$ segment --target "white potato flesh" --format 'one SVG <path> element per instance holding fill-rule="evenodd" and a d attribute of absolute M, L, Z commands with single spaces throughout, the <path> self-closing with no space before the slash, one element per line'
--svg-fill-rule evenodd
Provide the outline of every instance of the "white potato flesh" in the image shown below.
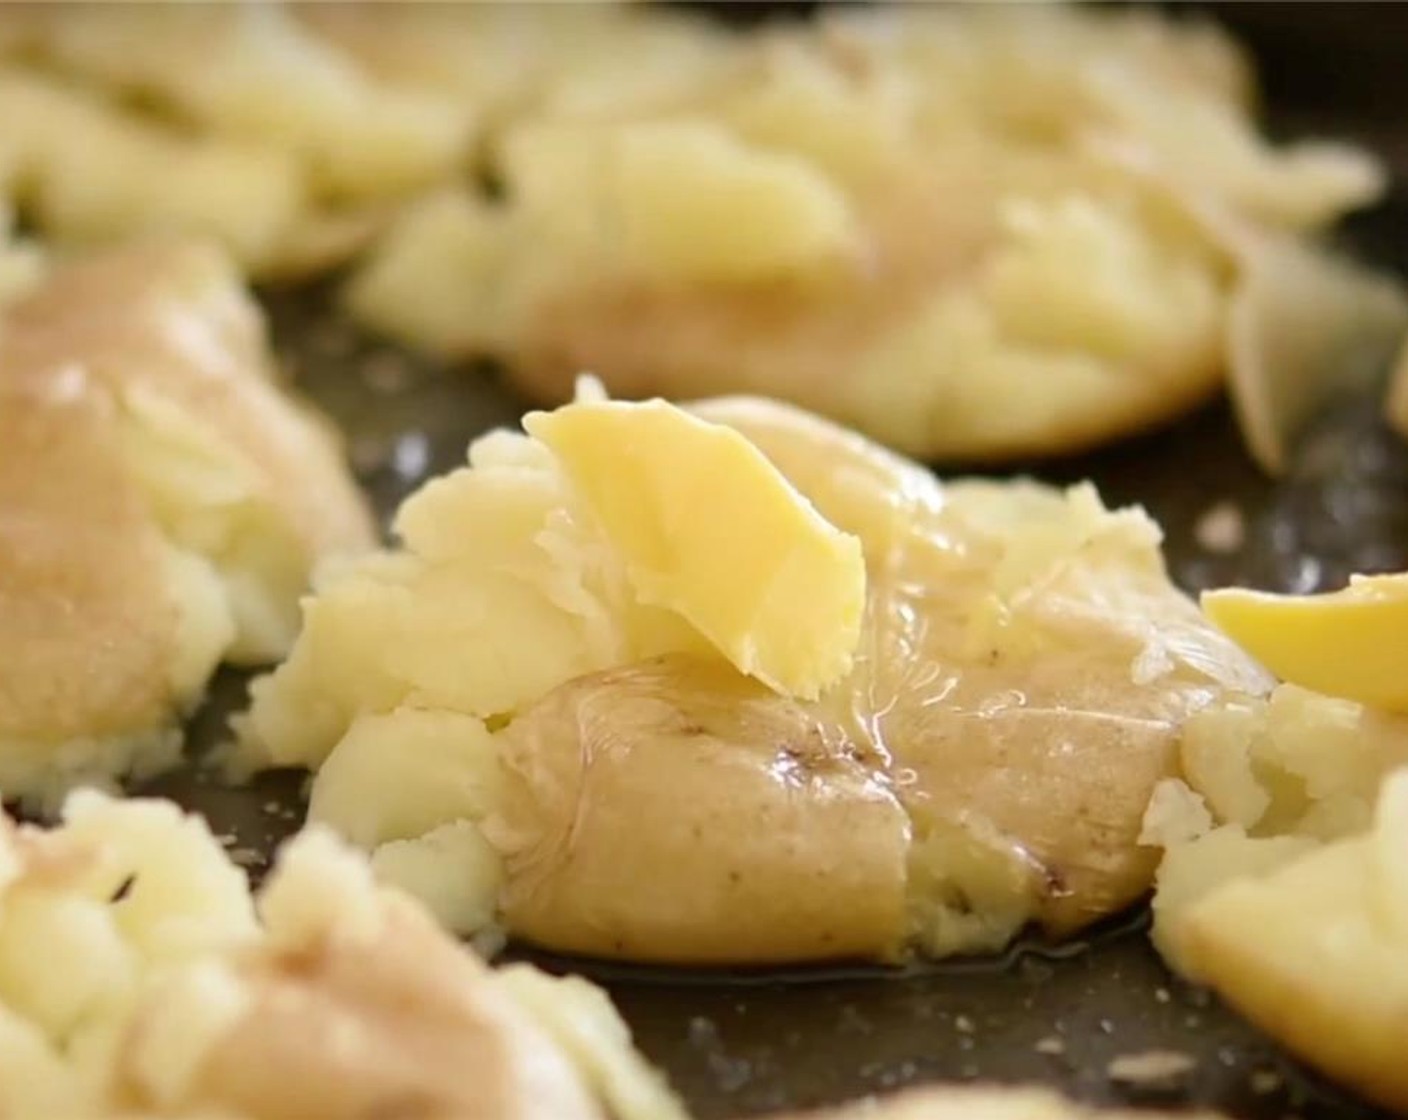
<path fill-rule="evenodd" d="M 498 976 L 438 928 L 430 915 L 402 894 L 376 886 L 368 862 L 315 826 L 284 846 L 256 904 L 246 880 L 200 820 L 163 801 L 116 801 L 89 792 L 70 800 L 64 823 L 50 831 L 0 820 L 0 1073 L 4 1076 L 6 1116 L 18 1120 L 99 1120 L 116 1115 L 240 1116 L 243 1120 L 329 1120 L 384 1111 L 389 1102 L 416 1100 L 440 1115 L 496 1115 L 527 1120 L 666 1120 L 684 1115 L 665 1083 L 640 1056 L 606 997 L 584 981 L 549 980 L 521 967 L 512 978 Z M 541 994 L 560 986 L 563 998 L 545 1006 Z M 183 930 L 180 954 L 173 955 L 173 930 Z"/>

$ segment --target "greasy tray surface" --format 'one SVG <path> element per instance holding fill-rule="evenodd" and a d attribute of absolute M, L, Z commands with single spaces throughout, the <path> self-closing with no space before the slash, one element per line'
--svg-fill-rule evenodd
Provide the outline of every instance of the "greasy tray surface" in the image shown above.
<path fill-rule="evenodd" d="M 606 984 L 650 1057 L 662 1065 L 700 1120 L 836 1101 L 921 1080 L 1040 1080 L 1092 1101 L 1210 1104 L 1251 1120 L 1358 1120 L 1379 1115 L 1306 1074 L 1218 1004 L 1172 979 L 1154 956 L 1137 915 L 1059 953 L 1026 951 L 1000 963 L 960 964 L 897 975 L 866 969 L 844 972 L 702 977 L 572 963 Z M 1031 466 L 1030 472 L 1056 482 L 1092 477 L 1112 504 L 1139 501 L 1165 526 L 1172 575 L 1190 590 L 1225 582 L 1301 591 L 1341 583 L 1350 571 L 1408 568 L 1408 452 L 1381 428 L 1373 401 L 1357 400 L 1327 411 L 1302 443 L 1291 476 L 1272 485 L 1246 461 L 1225 408 L 1217 406 L 1173 428 L 1090 458 Z M 423 476 L 461 463 L 467 439 L 487 427 L 515 421 L 522 407 L 484 371 L 446 377 L 390 348 L 359 338 L 329 312 L 324 292 L 273 293 L 275 339 L 303 388 L 330 411 L 347 432 L 357 470 L 384 515 Z M 241 861 L 258 873 L 277 839 L 301 820 L 301 777 L 267 774 L 247 789 L 225 789 L 194 765 L 149 787 L 206 813 Z M 1408 272 L 1408 201 L 1400 198 L 1353 224 L 1347 238 L 1364 255 Z M 1111 1058 L 1153 1049 L 1180 1051 L 1197 1062 L 1191 1074 L 1161 1091 L 1120 1086 L 1107 1075 Z M 1255 5 L 1255 21 L 1292 40 L 1266 74 L 1274 98 L 1296 92 L 1285 76 L 1322 52 L 1282 5 Z M 1356 112 L 1323 131 L 1357 134 L 1389 155 L 1408 158 L 1403 130 L 1365 111 L 1385 108 L 1337 87 L 1338 104 Z M 226 673 L 191 730 L 195 756 L 220 740 L 224 713 L 241 700 L 243 680 Z M 1219 502 L 1233 502 L 1245 524 L 1244 546 L 1229 553 L 1199 545 L 1198 519 Z M 1345 4 L 1334 23 L 1342 29 L 1367 12 Z M 1299 123 L 1327 120 L 1321 105 Z"/>

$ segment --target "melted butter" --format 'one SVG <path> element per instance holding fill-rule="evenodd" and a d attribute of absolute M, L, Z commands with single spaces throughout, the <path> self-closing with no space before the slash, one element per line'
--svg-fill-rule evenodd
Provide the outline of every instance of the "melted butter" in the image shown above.
<path fill-rule="evenodd" d="M 1265 683 L 1260 671 L 1207 626 L 1191 603 L 1168 583 L 1157 558 L 1157 537 L 1146 525 L 1091 509 L 1084 491 L 1065 496 L 1041 488 L 974 483 L 948 487 L 948 501 L 921 503 L 900 534 L 867 542 L 871 593 L 865 635 L 852 677 L 821 700 L 817 716 L 886 759 L 887 778 L 916 827 L 915 860 L 939 859 L 941 871 L 911 863 L 910 878 L 926 889 L 962 882 L 955 906 L 1010 907 L 1056 931 L 1068 930 L 1134 901 L 1147 887 L 1153 861 L 1136 841 L 1144 805 L 1155 782 L 1171 771 L 1183 719 L 1223 690 L 1258 691 Z M 1166 656 L 1161 672 L 1139 676 L 1139 660 L 1155 635 Z M 974 617 L 984 618 L 985 642 L 973 643 Z M 923 837 L 941 836 L 940 848 L 926 852 Z"/>

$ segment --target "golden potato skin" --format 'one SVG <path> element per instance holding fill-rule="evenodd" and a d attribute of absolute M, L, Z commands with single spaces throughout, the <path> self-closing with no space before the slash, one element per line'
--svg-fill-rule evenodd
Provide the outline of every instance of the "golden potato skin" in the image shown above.
<path fill-rule="evenodd" d="M 6 308 L 0 322 L 0 647 L 9 666 L 0 690 L 0 762 L 7 794 L 28 796 L 46 785 L 45 767 L 61 754 L 89 758 L 74 768 L 100 778 L 129 761 L 141 768 L 144 749 L 122 743 L 159 742 L 176 715 L 193 701 L 222 655 L 253 662 L 282 654 L 313 562 L 329 553 L 367 550 L 373 540 L 370 519 L 328 428 L 278 387 L 257 309 L 222 254 L 200 244 L 153 241 L 57 267 L 50 277 Z"/>
<path fill-rule="evenodd" d="M 227 1117 L 243 1120 L 330 1120 L 398 1116 L 529 1120 L 682 1120 L 685 1114 L 669 1087 L 632 1046 L 629 1031 L 604 993 L 580 978 L 550 978 L 528 965 L 493 971 L 406 896 L 377 886 L 365 861 L 315 826 L 282 845 L 273 871 L 256 892 L 203 821 L 166 801 L 112 798 L 86 790 L 69 800 L 62 825 L 49 829 L 16 824 L 0 813 L 0 852 L 7 874 L 0 890 L 0 1073 L 6 1120 L 105 1120 L 114 1116 Z"/>
<path fill-rule="evenodd" d="M 195 1093 L 200 1104 L 264 1120 L 334 1120 L 395 1110 L 445 1116 L 501 1116 L 524 1120 L 600 1120 L 606 1114 L 593 1102 L 570 1065 L 495 985 L 492 973 L 401 897 L 388 897 L 380 901 L 382 923 L 373 940 L 330 933 L 320 943 L 300 951 L 267 954 L 246 966 L 243 978 L 254 995 L 244 1016 L 219 1043 L 198 1073 Z"/>
<path fill-rule="evenodd" d="M 716 662 L 670 656 L 569 681 L 519 717 L 501 734 L 503 764 L 509 777 L 505 806 L 488 833 L 505 853 L 508 882 L 502 901 L 505 923 L 519 935 L 563 951 L 652 962 L 701 964 L 766 963 L 894 954 L 903 941 L 908 822 L 883 773 L 880 757 L 821 724 L 807 710 Z"/>
<path fill-rule="evenodd" d="M 11 365 L 0 378 L 0 440 L 6 465 L 0 471 L 0 506 L 7 514 L 0 538 L 0 649 L 10 651 L 0 691 L 0 736 L 23 736 L 43 728 L 56 738 L 123 731 L 162 718 L 169 703 L 165 670 L 173 637 L 175 608 L 164 601 L 160 535 L 147 517 L 135 486 L 112 465 L 119 455 L 110 402 L 85 390 L 66 400 L 57 389 L 56 369 L 33 363 L 26 369 Z"/>

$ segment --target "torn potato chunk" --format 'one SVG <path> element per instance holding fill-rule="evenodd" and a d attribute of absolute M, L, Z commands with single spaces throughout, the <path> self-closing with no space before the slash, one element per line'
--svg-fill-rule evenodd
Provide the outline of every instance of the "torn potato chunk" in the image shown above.
<path fill-rule="evenodd" d="M 1294 598 L 1226 588 L 1203 596 L 1210 617 L 1288 679 L 1266 697 L 1246 697 L 1199 713 L 1187 723 L 1181 753 L 1182 778 L 1160 784 L 1146 817 L 1142 841 L 1164 849 L 1153 903 L 1155 943 L 1174 970 L 1211 988 L 1299 1057 L 1391 1109 L 1408 1106 L 1408 1086 L 1398 1060 L 1408 1008 L 1408 987 L 1399 961 L 1408 947 L 1408 886 L 1403 877 L 1404 812 L 1408 786 L 1408 730 L 1390 669 L 1401 590 L 1398 576 L 1361 577 L 1341 592 Z"/>
<path fill-rule="evenodd" d="M 1408 842 L 1408 771 L 1399 770 L 1383 785 L 1372 829 L 1307 852 L 1259 875 L 1241 876 L 1210 892 L 1190 908 L 1170 933 L 1180 961 L 1191 976 L 1206 984 L 1300 1058 L 1389 1109 L 1408 1108 L 1408 1080 L 1401 1059 L 1408 1004 L 1408 884 L 1405 880 L 1403 852 Z"/>

